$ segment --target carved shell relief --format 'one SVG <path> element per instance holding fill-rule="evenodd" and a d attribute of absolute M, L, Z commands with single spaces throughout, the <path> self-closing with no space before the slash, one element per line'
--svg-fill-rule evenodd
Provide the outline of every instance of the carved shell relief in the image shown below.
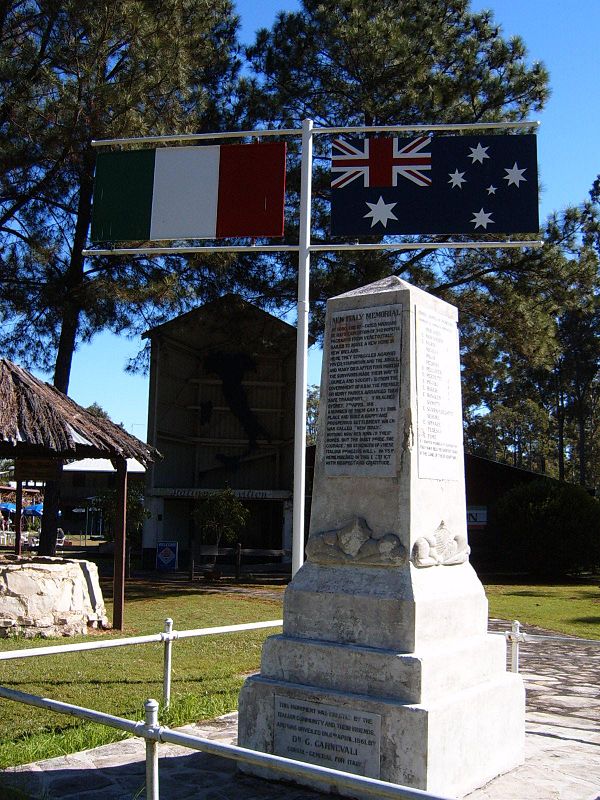
<path fill-rule="evenodd" d="M 395 533 L 374 534 L 363 518 L 356 517 L 340 529 L 314 533 L 308 539 L 306 550 L 308 560 L 320 564 L 354 564 L 362 566 L 401 566 L 407 562 L 407 551 Z"/>
<path fill-rule="evenodd" d="M 443 565 L 454 565 L 463 563 L 468 560 L 470 550 L 465 535 L 453 535 L 443 521 L 433 534 L 423 536 L 416 540 L 412 550 L 411 561 L 415 567 L 425 567 Z"/>

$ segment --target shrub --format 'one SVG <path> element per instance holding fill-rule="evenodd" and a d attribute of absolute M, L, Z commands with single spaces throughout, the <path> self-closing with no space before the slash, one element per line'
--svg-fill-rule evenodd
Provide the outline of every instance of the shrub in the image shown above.
<path fill-rule="evenodd" d="M 490 510 L 489 531 L 490 539 L 494 542 L 495 560 L 497 566 L 514 571 L 524 571 L 541 575 L 564 575 L 569 573 L 595 569 L 600 565 L 600 504 L 584 488 L 547 479 L 541 479 L 514 488 L 501 497 Z"/>
<path fill-rule="evenodd" d="M 192 515 L 203 534 L 206 542 L 214 543 L 218 546 L 222 538 L 228 544 L 236 543 L 249 518 L 249 511 L 235 495 L 232 489 L 228 487 L 222 490 L 212 492 L 199 498 L 195 503 Z"/>

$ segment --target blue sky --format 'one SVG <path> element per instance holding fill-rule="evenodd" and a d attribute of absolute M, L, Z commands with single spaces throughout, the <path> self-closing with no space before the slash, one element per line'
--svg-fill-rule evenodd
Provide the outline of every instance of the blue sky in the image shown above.
<path fill-rule="evenodd" d="M 596 175 L 600 173 L 598 134 L 600 127 L 600 47 L 597 40 L 600 27 L 600 0 L 579 0 L 576 4 L 562 0 L 473 0 L 472 7 L 476 10 L 491 8 L 506 37 L 519 34 L 527 45 L 530 61 L 541 60 L 549 70 L 552 95 L 546 109 L 537 118 L 542 123 L 538 132 L 539 167 L 542 187 L 540 212 L 543 220 L 551 211 L 584 201 Z M 96 337 L 91 344 L 81 346 L 75 354 L 69 394 L 84 407 L 96 401 L 106 410 L 114 421 L 123 423 L 128 431 L 143 439 L 146 434 L 148 384 L 147 377 L 127 375 L 124 371 L 125 362 L 139 350 L 142 342 L 105 333 Z M 237 0 L 236 4 L 241 20 L 241 39 L 250 43 L 258 27 L 270 27 L 278 11 L 298 9 L 300 4 L 295 0 Z M 317 352 L 310 357 L 309 383 L 319 383 L 320 358 Z"/>

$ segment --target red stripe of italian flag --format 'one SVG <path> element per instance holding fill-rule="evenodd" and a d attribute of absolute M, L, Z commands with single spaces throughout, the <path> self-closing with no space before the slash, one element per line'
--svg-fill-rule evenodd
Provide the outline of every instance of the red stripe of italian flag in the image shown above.
<path fill-rule="evenodd" d="M 91 241 L 135 241 L 241 237 L 270 237 L 283 236 L 286 144 L 280 141 L 247 145 L 169 147 L 145 150 L 102 153 L 97 157 Z"/>

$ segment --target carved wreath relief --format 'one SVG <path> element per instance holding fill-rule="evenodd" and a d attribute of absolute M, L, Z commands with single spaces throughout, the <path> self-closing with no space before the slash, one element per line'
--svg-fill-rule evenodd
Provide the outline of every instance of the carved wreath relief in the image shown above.
<path fill-rule="evenodd" d="M 335 564 L 344 563 L 371 566 L 401 566 L 407 562 L 407 552 L 396 533 L 374 534 L 363 518 L 357 517 L 338 530 L 332 530 L 311 534 L 306 547 L 307 558 L 317 564 Z"/>
<path fill-rule="evenodd" d="M 466 537 L 460 534 L 454 535 L 447 529 L 443 520 L 433 534 L 420 537 L 413 546 L 411 561 L 415 567 L 425 567 L 441 565 L 452 565 L 464 563 L 468 558 L 470 551 Z"/>

